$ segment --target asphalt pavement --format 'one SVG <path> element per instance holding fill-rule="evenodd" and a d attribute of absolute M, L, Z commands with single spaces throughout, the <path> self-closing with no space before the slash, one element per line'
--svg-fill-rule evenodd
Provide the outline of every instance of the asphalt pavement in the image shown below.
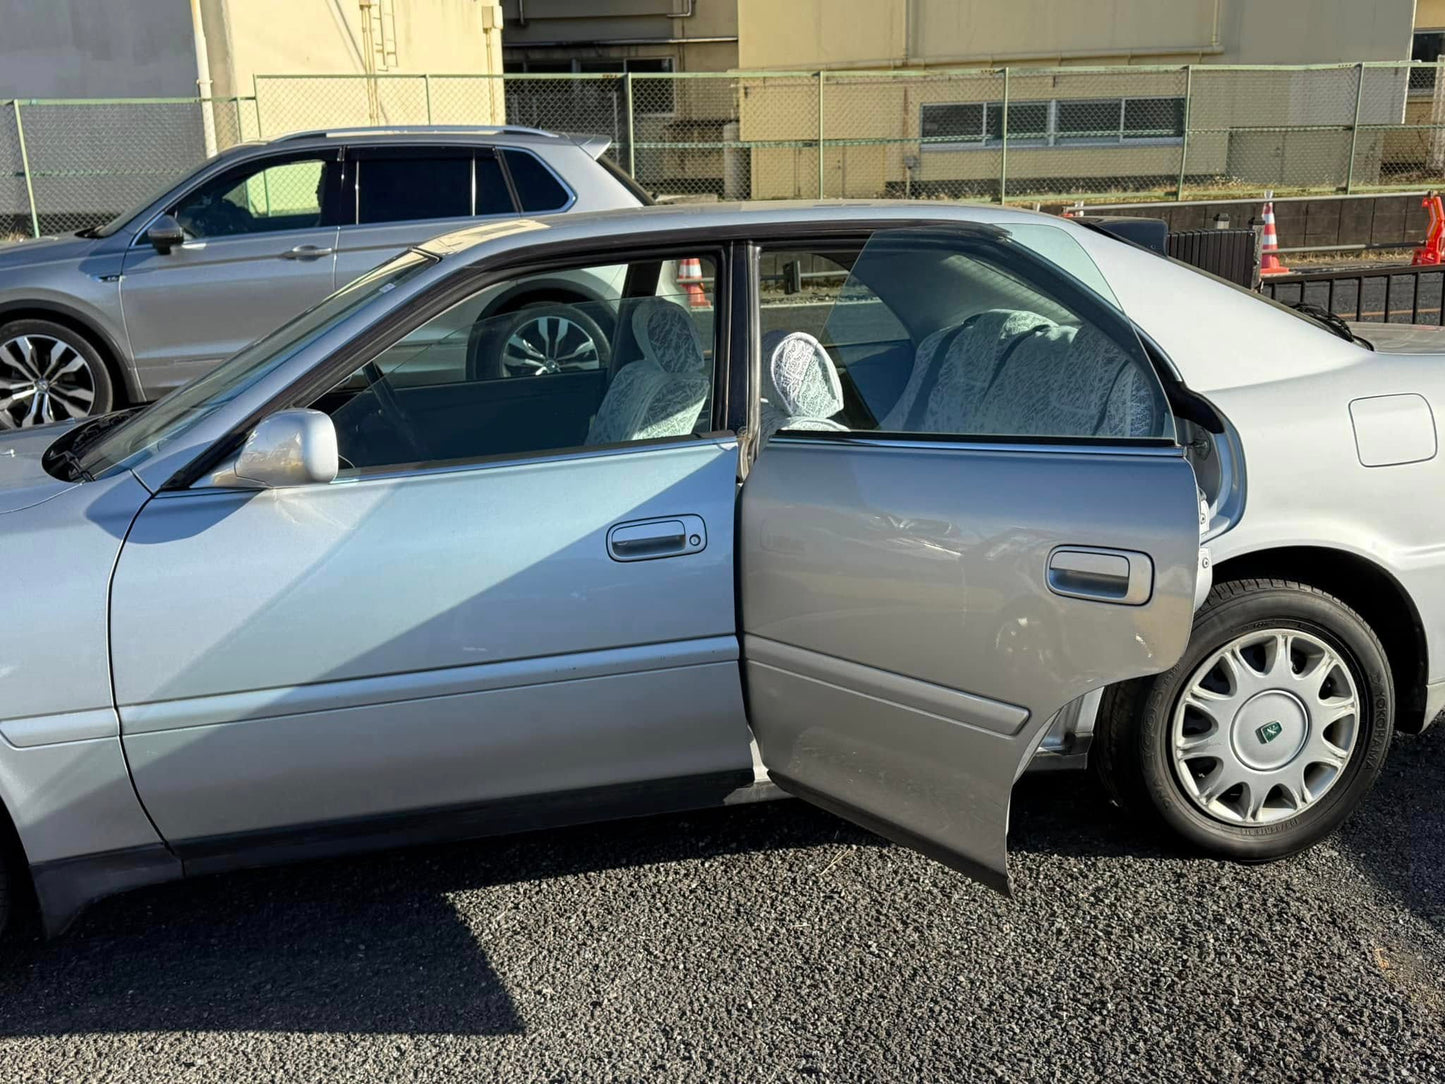
<path fill-rule="evenodd" d="M 624 822 L 218 877 L 144 890 L 100 904 L 59 941 L 13 943 L 0 970 L 0 1080 L 7 1081 L 792 1081 L 981 1080 L 1240 1081 L 1445 1080 L 1445 733 L 1399 739 L 1370 805 L 1341 834 L 1302 857 L 1263 868 L 1187 856 L 1149 826 L 1106 805 L 1085 776 L 1026 778 L 1015 799 L 1011 901 L 797 801 Z"/>

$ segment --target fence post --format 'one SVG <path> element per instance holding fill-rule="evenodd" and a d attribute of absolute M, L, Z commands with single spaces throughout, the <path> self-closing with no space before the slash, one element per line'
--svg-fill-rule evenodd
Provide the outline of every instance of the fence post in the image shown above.
<path fill-rule="evenodd" d="M 824 80 L 824 72 L 820 69 L 817 73 L 817 177 L 818 199 L 824 198 Z"/>
<path fill-rule="evenodd" d="M 1176 194 L 1176 201 L 1182 201 L 1184 197 L 1189 133 L 1192 116 L 1192 87 L 1193 65 L 1185 65 L 1186 82 L 1182 131 L 1181 136 L 1181 149 L 1180 166 Z"/>
<path fill-rule="evenodd" d="M 252 97 L 254 104 L 256 119 L 256 137 L 259 141 L 263 136 L 261 118 L 261 111 L 259 99 L 259 84 L 257 76 L 253 73 L 252 78 L 253 90 Z"/>
<path fill-rule="evenodd" d="M 24 175 L 32 227 L 32 236 L 39 238 L 40 232 L 32 176 L 28 159 L 28 155 L 21 116 L 20 103 L 16 98 L 12 103 L 22 169 Z"/>
<path fill-rule="evenodd" d="M 424 73 L 423 77 L 424 81 L 425 109 L 426 123 L 430 126 L 433 122 L 432 113 L 432 90 L 431 77 L 430 73 Z"/>
<path fill-rule="evenodd" d="M 627 171 L 628 175 L 635 178 L 636 173 L 633 83 L 631 71 L 625 71 L 624 76 L 624 104 L 627 150 Z"/>
<path fill-rule="evenodd" d="M 1006 201 L 1008 134 L 1010 94 L 1010 68 L 1006 65 L 1003 70 L 1004 76 L 1002 106 L 1001 155 L 999 201 L 1002 206 Z"/>
<path fill-rule="evenodd" d="M 1352 128 L 1345 188 L 1346 194 L 1350 194 L 1352 190 L 1362 102 L 1362 95 L 1365 72 L 1365 65 L 1361 63 L 1356 66 L 1357 70 L 1357 89 Z"/>

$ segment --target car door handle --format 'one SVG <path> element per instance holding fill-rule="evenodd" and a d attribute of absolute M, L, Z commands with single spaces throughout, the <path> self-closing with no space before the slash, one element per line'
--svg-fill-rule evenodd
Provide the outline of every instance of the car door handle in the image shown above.
<path fill-rule="evenodd" d="M 332 254 L 335 249 L 328 247 L 322 247 L 310 244 L 297 246 L 280 254 L 283 259 L 308 261 Z"/>
<path fill-rule="evenodd" d="M 1050 553 L 1047 564 L 1047 585 L 1052 592 L 1063 596 L 1123 605 L 1143 605 L 1152 596 L 1153 562 L 1147 554 L 1134 551 L 1086 547 L 1063 546 L 1056 548 Z"/>
<path fill-rule="evenodd" d="M 698 552 L 705 548 L 707 539 L 703 519 L 693 515 L 679 516 L 616 524 L 608 530 L 607 545 L 609 556 L 616 561 L 635 561 L 677 556 Z"/>

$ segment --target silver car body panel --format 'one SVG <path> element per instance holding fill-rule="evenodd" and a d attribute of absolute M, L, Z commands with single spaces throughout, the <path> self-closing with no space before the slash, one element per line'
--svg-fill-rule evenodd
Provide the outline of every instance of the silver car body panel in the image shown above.
<path fill-rule="evenodd" d="M 942 445 L 782 438 L 769 443 L 743 485 L 740 537 L 741 606 L 750 718 L 765 764 L 779 785 L 951 862 L 999 888 L 1008 886 L 1005 844 L 1011 788 L 1054 715 L 1070 701 L 1104 685 L 1165 669 L 1179 659 L 1189 638 L 1199 530 L 1192 469 L 1176 450 L 1141 449 L 1079 455 L 1064 447 L 1024 447 L 1008 452 Z M 1046 582 L 1051 556 L 1062 546 L 1125 548 L 1149 554 L 1153 567 L 1151 591 L 1143 604 L 1124 605 L 1061 595 Z"/>
<path fill-rule="evenodd" d="M 704 679 L 687 686 L 695 697 L 718 697 L 704 709 L 718 764 L 750 765 L 747 735 L 739 732 L 741 703 L 719 685 L 724 670 L 737 675 L 724 643 L 736 643 L 732 598 L 708 604 L 720 620 L 673 626 L 674 640 L 570 639 L 543 644 L 537 632 L 523 656 L 464 653 L 470 628 L 446 625 L 438 587 L 424 578 L 418 539 L 393 538 L 399 550 L 362 562 L 343 536 L 371 489 L 404 491 L 402 476 L 337 486 L 314 504 L 339 511 L 329 522 L 298 509 L 296 495 L 165 492 L 167 482 L 289 387 L 380 320 L 421 307 L 418 299 L 461 267 L 529 259 L 534 252 L 615 250 L 620 239 L 767 235 L 865 224 L 1045 221 L 1069 232 L 1090 253 L 1124 309 L 1168 354 L 1181 381 L 1224 414 L 1238 457 L 1228 522 L 1209 540 L 1216 564 L 1276 547 L 1329 547 L 1369 562 L 1401 586 L 1418 612 L 1429 654 L 1427 705 L 1445 704 L 1445 523 L 1434 502 L 1419 499 L 1440 487 L 1441 459 L 1367 469 L 1359 463 L 1347 404 L 1368 395 L 1422 395 L 1437 419 L 1445 407 L 1445 360 L 1440 354 L 1376 354 L 1183 268 L 1067 223 L 1020 211 L 928 203 L 708 205 L 488 224 L 427 243 L 438 263 L 357 313 L 125 474 L 77 486 L 39 472 L 30 434 L 6 434 L 0 452 L 15 448 L 13 465 L 0 458 L 0 530 L 7 533 L 6 554 L 21 554 L 21 567 L 65 593 L 14 597 L 20 609 L 0 628 L 0 674 L 9 737 L 0 743 L 0 786 L 30 856 L 41 865 L 162 848 L 133 796 L 113 727 L 116 701 L 109 693 L 106 590 L 120 552 L 111 630 L 116 658 L 127 657 L 130 678 L 116 678 L 122 724 L 159 807 L 178 819 L 197 815 L 189 779 L 164 779 L 186 759 L 202 773 L 226 773 L 200 754 L 210 740 L 240 761 L 235 775 L 285 766 L 287 744 L 269 745 L 245 732 L 289 736 L 314 716 L 333 732 L 396 739 L 406 725 L 428 725 L 417 712 L 430 699 L 440 705 L 520 702 L 520 689 L 539 689 L 550 704 L 596 704 L 576 689 L 632 681 L 641 673 L 675 705 L 674 677 Z M 1049 715 L 1092 683 L 1107 683 L 1125 671 L 1124 663 L 1140 663 L 1140 654 L 1098 660 L 1076 687 L 1059 651 L 1075 646 L 1068 640 L 1048 646 L 1051 655 L 1000 656 L 997 672 L 941 669 L 948 653 L 932 638 L 915 661 L 889 659 L 887 650 L 849 659 L 847 630 L 864 628 L 852 607 L 897 629 L 907 608 L 859 597 L 860 585 L 830 574 L 799 581 L 790 592 L 803 605 L 816 590 L 820 613 L 834 607 L 838 621 L 791 624 L 779 608 L 775 621 L 752 621 L 763 616 L 743 602 L 750 634 L 783 646 L 764 664 L 780 675 L 781 699 L 795 686 L 823 686 L 844 706 L 833 731 L 814 731 L 784 704 L 762 722 L 769 763 L 799 774 L 799 742 L 819 734 L 833 739 L 866 717 L 857 707 L 866 695 L 880 696 L 908 739 L 897 755 L 935 756 L 948 747 L 984 757 L 1009 779 L 1008 767 L 1027 755 Z M 970 559 L 999 563 L 1017 575 L 1015 593 L 1024 600 L 1038 599 L 1036 551 L 1043 544 L 1000 511 L 1009 500 L 1028 501 L 1028 486 L 992 489 L 988 480 L 878 479 L 872 461 L 900 457 L 897 449 L 853 448 L 818 493 L 840 495 L 863 479 L 859 492 L 885 514 L 903 497 L 919 506 L 890 537 L 860 508 L 834 512 L 843 534 L 809 540 L 820 552 L 860 552 L 882 533 L 895 548 L 878 547 L 879 567 L 900 592 L 929 583 L 975 615 L 999 617 L 1004 603 L 975 586 L 977 580 L 930 580 Z M 401 608 L 396 614 L 368 610 L 368 621 L 381 617 L 375 641 L 360 642 L 350 623 L 300 624 L 317 642 L 301 642 L 284 621 L 269 622 L 278 639 L 247 639 L 245 617 L 263 621 L 286 610 L 290 594 L 344 569 Z M 998 830 L 1007 804 L 1000 801 L 1003 782 L 984 790 L 955 824 L 930 819 L 929 794 L 901 798 L 875 791 L 875 821 L 911 821 L 917 836 L 998 875 L 998 849 L 972 852 L 953 838 L 963 822 Z M 499 587 L 487 569 L 487 555 L 450 532 L 477 509 L 462 502 L 427 515 L 440 533 L 432 541 L 452 555 L 470 553 L 456 598 Z M 976 538 L 940 545 L 927 521 L 962 523 L 972 514 L 958 495 L 978 490 L 981 518 L 995 515 L 1006 545 L 993 557 Z M 1080 490 L 1060 494 L 1068 508 L 1080 506 L 1084 524 L 1124 498 L 1065 451 L 1045 452 L 1078 471 Z M 781 490 L 766 498 L 769 472 L 803 460 L 811 449 L 781 441 L 757 465 L 762 485 L 749 489 L 762 511 L 775 505 L 780 513 L 789 500 Z M 702 554 L 629 566 L 656 569 L 675 560 L 711 560 L 733 537 L 711 510 L 653 502 L 660 516 L 700 513 L 708 519 L 708 544 Z M 289 556 L 260 541 L 290 514 L 316 546 Z M 379 776 L 373 782 L 380 802 L 402 807 L 423 798 L 415 780 Z M 121 538 L 149 492 L 163 493 L 140 519 L 173 523 L 121 551 Z M 604 741 L 612 754 L 630 749 L 620 700 L 605 705 Z M 714 455 L 733 499 L 732 453 L 729 441 L 683 446 L 696 455 Z M 554 563 L 561 584 L 571 573 L 559 561 L 556 540 L 542 543 L 535 566 L 517 565 L 526 555 L 508 551 L 517 572 Z M 524 768 L 519 747 L 491 749 L 511 770 L 537 772 L 526 786 L 547 785 L 545 763 Z M 464 773 L 442 768 L 447 796 L 504 794 L 507 783 L 467 792 Z M 1150 471 L 1188 468 L 1179 458 L 1121 455 L 1115 465 L 1131 473 L 1136 460 Z M 941 455 L 989 459 L 991 472 L 1020 450 L 952 447 Z M 605 531 L 611 512 L 583 492 L 587 531 Z M 329 782 L 322 800 L 336 810 L 355 800 L 343 780 Z M 436 663 L 417 664 L 423 653 L 412 635 L 451 645 Z M 857 770 L 877 781 L 895 753 L 877 750 Z M 453 473 L 499 477 L 533 468 L 508 462 Z M 226 794 L 220 817 L 268 818 L 241 808 L 239 789 Z M 1040 605 L 1105 610 L 1102 605 L 1050 594 Z M 573 668 L 577 681 L 536 680 L 550 663 Z M 708 763 L 713 754 L 674 744 L 664 754 Z M 220 616 L 225 629 L 201 630 L 196 614 L 206 605 Z M 1038 690 L 1015 684 L 1030 658 L 1040 671 Z M 69 883 L 112 886 L 125 877 L 85 873 Z M 538 617 L 514 597 L 507 612 L 539 629 Z M 410 497 L 389 498 L 365 513 L 384 518 Z M 167 568 L 159 551 L 180 541 L 185 557 Z M 120 254 L 97 251 L 90 266 L 118 268 Z M 344 749 L 353 760 L 374 769 L 380 757 L 359 749 Z M 767 551 L 779 569 L 810 554 Z M 611 456 L 611 452 L 556 457 L 569 466 Z M 1152 636 L 1156 664 L 1179 646 Z M 1168 573 L 1168 595 L 1184 595 L 1183 571 Z M 188 509 L 179 519 L 149 517 L 151 507 Z M 174 865 L 156 859 L 146 876 L 173 876 Z M 934 632 L 971 637 L 977 629 L 948 629 L 939 616 Z M 217 831 L 223 826 L 203 811 L 196 830 Z M 1140 549 L 1140 543 L 1110 535 L 1111 548 Z M 422 592 L 419 608 L 404 596 L 403 583 Z M 472 526 L 521 531 L 514 520 L 500 526 L 475 520 Z M 75 645 L 63 658 L 49 649 L 57 641 Z M 0 251 L 0 266 L 30 245 Z M 1056 527 L 1049 508 L 1025 507 Z M 558 739 L 564 755 L 580 724 Z M 425 484 L 454 487 L 434 471 Z M 629 453 L 640 461 L 655 454 L 651 447 Z M 688 736 L 668 730 L 664 738 L 681 744 Z M 827 785 L 826 760 L 813 763 Z M 467 755 L 480 758 L 487 735 Z M 90 810 L 67 820 L 59 810 Z M 1173 558 L 1160 557 L 1159 568 L 1174 569 Z"/>
<path fill-rule="evenodd" d="M 141 798 L 167 840 L 186 839 L 626 782 L 746 769 L 748 738 L 738 683 L 732 547 L 737 441 L 725 437 L 693 443 L 626 447 L 602 454 L 367 477 L 265 492 L 202 490 L 164 493 L 140 513 L 117 569 L 112 590 L 115 688 L 127 753 Z M 693 515 L 706 524 L 704 549 L 664 559 L 622 563 L 608 555 L 607 530 L 620 522 Z"/>

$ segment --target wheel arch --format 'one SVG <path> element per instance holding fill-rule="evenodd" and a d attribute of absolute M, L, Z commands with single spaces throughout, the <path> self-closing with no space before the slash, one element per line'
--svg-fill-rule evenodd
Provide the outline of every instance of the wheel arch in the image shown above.
<path fill-rule="evenodd" d="M 116 391 L 124 395 L 125 402 L 112 404 L 116 407 L 143 402 L 144 396 L 139 381 L 119 343 L 96 322 L 77 310 L 58 302 L 47 300 L 43 301 L 14 301 L 0 304 L 0 323 L 24 319 L 46 320 L 64 327 L 83 337 L 95 348 L 114 379 Z"/>
<path fill-rule="evenodd" d="M 1405 588 L 1389 571 L 1363 555 L 1330 547 L 1295 545 L 1261 549 L 1232 556 L 1214 565 L 1214 582 L 1251 578 L 1282 578 L 1306 583 L 1332 594 L 1355 610 L 1378 635 L 1391 665 L 1396 707 L 1396 730 L 1418 734 L 1429 721 L 1424 718 L 1428 659 L 1426 638 L 1420 614 Z"/>
<path fill-rule="evenodd" d="M 563 279 L 529 279 L 505 291 L 490 303 L 479 316 L 478 321 L 516 311 L 529 304 L 542 303 L 586 304 L 603 303 L 603 311 L 607 299 L 600 293 L 583 284 Z M 610 318 L 611 314 L 600 310 L 595 318 L 604 316 Z M 604 323 L 604 329 L 610 334 L 615 330 Z"/>

